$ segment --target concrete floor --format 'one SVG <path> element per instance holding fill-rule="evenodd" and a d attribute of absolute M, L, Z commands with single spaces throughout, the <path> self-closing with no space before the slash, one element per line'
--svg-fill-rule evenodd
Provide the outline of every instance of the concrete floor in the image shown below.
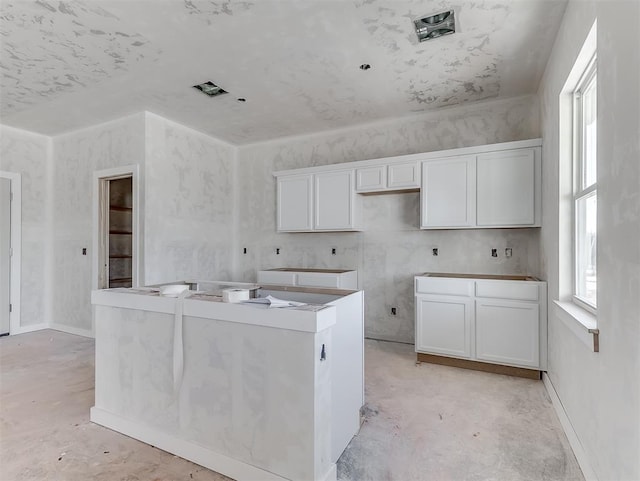
<path fill-rule="evenodd" d="M 427 364 L 415 366 L 413 346 L 366 340 L 366 421 L 339 461 L 337 478 L 351 481 L 414 480 L 584 480 L 541 382 Z M 48 330 L 0 339 L 0 480 L 125 481 L 224 480 L 228 478 L 137 441 L 89 422 L 89 409 L 93 404 L 94 371 L 94 340 Z"/>

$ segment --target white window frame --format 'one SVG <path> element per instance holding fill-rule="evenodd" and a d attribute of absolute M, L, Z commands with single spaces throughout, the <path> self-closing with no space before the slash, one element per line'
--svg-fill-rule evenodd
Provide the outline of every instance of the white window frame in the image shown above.
<path fill-rule="evenodd" d="M 593 81 L 597 79 L 597 56 L 594 54 L 576 85 L 573 95 L 573 171 L 574 175 L 572 215 L 573 234 L 572 251 L 573 274 L 572 279 L 572 299 L 578 306 L 594 314 L 597 310 L 597 304 L 593 304 L 578 295 L 578 238 L 579 234 L 578 205 L 579 201 L 593 195 L 597 198 L 597 172 L 595 182 L 585 186 L 585 172 L 584 139 L 583 135 L 584 129 L 583 120 L 582 93 L 589 88 Z"/>

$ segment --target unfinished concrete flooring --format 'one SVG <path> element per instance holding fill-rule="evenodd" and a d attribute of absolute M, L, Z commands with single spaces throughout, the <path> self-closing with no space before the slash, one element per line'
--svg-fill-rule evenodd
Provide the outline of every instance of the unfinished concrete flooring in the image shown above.
<path fill-rule="evenodd" d="M 412 346 L 376 341 L 366 341 L 366 421 L 339 461 L 338 479 L 353 480 L 583 480 L 582 476 L 541 382 L 428 364 L 416 365 Z M 88 409 L 93 405 L 94 369 L 94 340 L 48 330 L 0 339 L 0 480 L 8 480 L 97 480 L 122 481 L 224 480 L 228 478 L 90 422 Z"/>
<path fill-rule="evenodd" d="M 584 479 L 542 382 L 433 364 L 416 365 L 413 346 L 401 344 L 368 340 L 366 344 L 365 375 L 366 421 L 343 454 L 338 465 L 338 478 L 344 480 L 435 480 L 502 480 L 506 481 L 559 480 L 567 481 Z"/>

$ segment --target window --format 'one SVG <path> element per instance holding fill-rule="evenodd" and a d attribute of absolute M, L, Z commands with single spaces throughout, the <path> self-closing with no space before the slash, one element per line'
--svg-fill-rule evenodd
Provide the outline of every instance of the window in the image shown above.
<path fill-rule="evenodd" d="M 574 268 L 574 300 L 583 307 L 595 311 L 597 304 L 597 177 L 597 90 L 596 58 L 594 55 L 579 81 L 573 94 L 574 158 L 573 220 L 574 234 L 573 250 Z"/>

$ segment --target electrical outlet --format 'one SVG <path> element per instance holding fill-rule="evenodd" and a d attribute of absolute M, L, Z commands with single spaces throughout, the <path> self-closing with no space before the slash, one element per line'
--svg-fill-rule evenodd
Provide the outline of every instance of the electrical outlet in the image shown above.
<path fill-rule="evenodd" d="M 280 248 L 276 248 L 276 255 L 279 255 L 280 253 Z"/>
<path fill-rule="evenodd" d="M 87 248 L 82 248 L 82 255 L 85 256 L 87 255 Z"/>
<path fill-rule="evenodd" d="M 391 310 L 391 315 L 395 315 L 393 316 L 397 315 L 397 309 L 396 307 L 392 307 Z"/>
<path fill-rule="evenodd" d="M 491 251 L 491 256 L 494 257 L 498 257 L 497 250 L 498 249 L 492 248 Z"/>
<path fill-rule="evenodd" d="M 247 249 L 245 246 L 243 249 L 243 254 L 247 254 Z"/>
<path fill-rule="evenodd" d="M 336 255 L 337 253 L 337 248 L 333 247 L 332 249 L 331 247 L 331 253 L 332 255 Z"/>
<path fill-rule="evenodd" d="M 433 256 L 437 256 L 439 255 L 439 251 L 437 247 L 433 248 L 432 249 L 432 254 Z"/>
<path fill-rule="evenodd" d="M 512 257 L 512 248 L 505 248 L 505 257 L 509 258 Z"/>

